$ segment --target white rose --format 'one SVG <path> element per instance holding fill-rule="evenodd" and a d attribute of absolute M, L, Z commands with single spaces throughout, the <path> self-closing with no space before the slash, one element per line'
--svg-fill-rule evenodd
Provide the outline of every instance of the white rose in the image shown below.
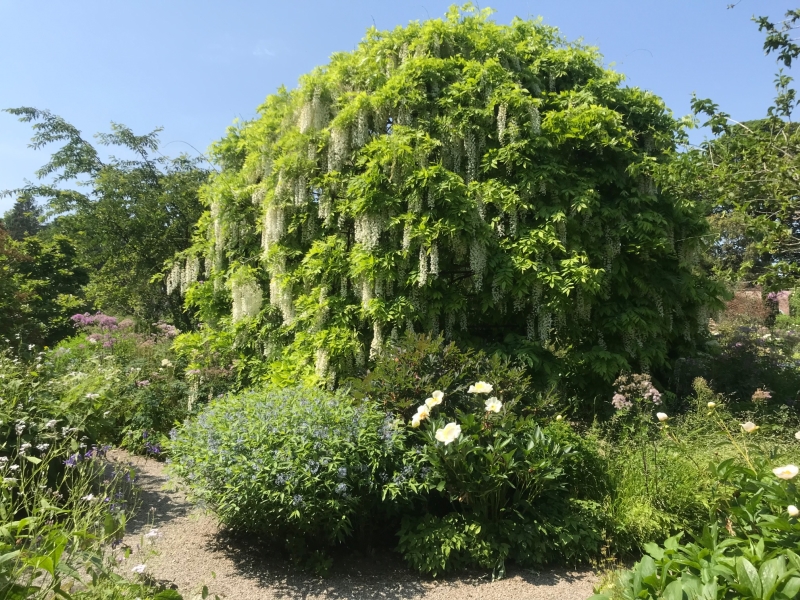
<path fill-rule="evenodd" d="M 788 480 L 793 478 L 797 475 L 799 470 L 797 466 L 789 464 L 784 466 L 773 469 L 773 473 L 780 479 Z"/>
<path fill-rule="evenodd" d="M 800 509 L 796 508 L 798 507 L 794 505 L 790 505 L 787 507 L 787 511 L 789 515 L 789 516 L 794 517 L 798 516 L 799 513 L 800 515 Z"/>
<path fill-rule="evenodd" d="M 461 429 L 459 425 L 453 422 L 447 424 L 444 428 L 437 430 L 435 437 L 437 440 L 447 445 L 456 440 L 461 435 Z"/>
<path fill-rule="evenodd" d="M 667 421 L 670 417 L 665 413 L 661 412 L 657 412 L 656 415 L 657 419 L 661 422 Z"/>
<path fill-rule="evenodd" d="M 483 381 L 478 381 L 478 382 L 470 386 L 467 393 L 478 393 L 487 394 L 493 392 L 493 386 Z"/>
<path fill-rule="evenodd" d="M 502 402 L 498 398 L 494 397 L 491 397 L 485 401 L 485 410 L 488 412 L 492 412 L 497 413 L 501 410 L 502 406 Z"/>

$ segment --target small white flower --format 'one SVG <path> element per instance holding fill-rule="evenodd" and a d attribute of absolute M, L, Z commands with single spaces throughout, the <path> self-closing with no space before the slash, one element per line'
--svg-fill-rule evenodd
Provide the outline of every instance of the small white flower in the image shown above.
<path fill-rule="evenodd" d="M 774 468 L 773 472 L 777 477 L 781 479 L 788 480 L 793 478 L 798 475 L 799 470 L 797 466 L 791 464 L 780 467 Z"/>
<path fill-rule="evenodd" d="M 798 507 L 794 505 L 789 505 L 787 508 L 787 512 L 789 516 L 794 517 L 798 516 L 799 513 L 800 515 L 800 509 L 796 508 Z"/>
<path fill-rule="evenodd" d="M 95 399 L 100 397 L 100 394 L 94 393 L 87 393 L 86 396 L 87 399 Z"/>
<path fill-rule="evenodd" d="M 153 539 L 151 538 L 156 538 L 161 536 L 157 528 L 151 528 L 151 529 L 148 533 L 144 534 L 144 538 Z"/>
<path fill-rule="evenodd" d="M 432 397 L 426 399 L 425 403 L 427 407 L 431 409 L 436 406 L 442 403 L 444 395 L 442 391 L 437 390 L 432 393 Z"/>
<path fill-rule="evenodd" d="M 172 367 L 173 365 L 170 360 L 165 358 L 161 361 L 161 365 L 164 367 Z"/>
<path fill-rule="evenodd" d="M 50 444 L 48 443 L 41 443 L 36 446 L 36 447 L 39 451 L 43 451 L 47 450 L 50 446 Z"/>
<path fill-rule="evenodd" d="M 411 426 L 414 428 L 418 428 L 421 424 L 421 420 L 418 414 L 415 414 L 412 418 L 411 422 Z"/>
<path fill-rule="evenodd" d="M 140 574 L 144 573 L 146 566 L 145 564 L 140 564 L 135 566 L 130 570 L 135 573 Z"/>
<path fill-rule="evenodd" d="M 799 431 L 795 433 L 795 438 L 799 440 L 800 440 L 800 431 Z"/>
<path fill-rule="evenodd" d="M 502 402 L 498 398 L 494 397 L 491 397 L 485 401 L 485 410 L 488 412 L 492 412 L 497 413 L 501 410 L 502 406 Z"/>
<path fill-rule="evenodd" d="M 55 419 L 50 419 L 45 425 L 46 428 L 53 428 L 56 426 L 57 422 L 57 420 Z"/>
<path fill-rule="evenodd" d="M 13 485 L 17 483 L 17 479 L 12 477 L 6 477 L 8 478 L 3 478 L 3 483 L 7 485 Z"/>
<path fill-rule="evenodd" d="M 708 408 L 711 409 L 715 408 L 716 407 L 716 403 L 714 402 L 708 402 L 707 405 Z"/>
<path fill-rule="evenodd" d="M 493 387 L 492 385 L 482 381 L 478 381 L 478 382 L 470 386 L 467 393 L 482 393 L 487 394 L 493 392 Z"/>
<path fill-rule="evenodd" d="M 563 419 L 562 415 L 557 415 L 555 419 L 557 421 L 561 421 Z"/>
<path fill-rule="evenodd" d="M 661 412 L 657 412 L 656 415 L 657 419 L 661 422 L 667 421 L 670 417 L 665 413 Z"/>
<path fill-rule="evenodd" d="M 461 434 L 461 429 L 459 425 L 453 422 L 452 422 L 436 431 L 435 438 L 439 441 L 447 445 L 456 440 Z"/>
<path fill-rule="evenodd" d="M 748 422 L 742 423 L 741 426 L 744 431 L 748 433 L 751 433 L 760 428 L 756 425 L 753 422 L 749 421 Z"/>
<path fill-rule="evenodd" d="M 15 464 L 13 464 L 9 466 L 9 468 L 10 470 L 15 471 L 19 469 L 20 468 L 19 465 Z"/>
<path fill-rule="evenodd" d="M 91 493 L 81 498 L 81 500 L 87 501 L 91 502 L 91 501 L 95 500 L 95 496 Z"/>

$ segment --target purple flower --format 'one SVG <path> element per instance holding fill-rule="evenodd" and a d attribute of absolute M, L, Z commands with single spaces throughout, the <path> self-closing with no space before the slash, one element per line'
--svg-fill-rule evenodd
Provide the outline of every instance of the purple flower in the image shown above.
<path fill-rule="evenodd" d="M 613 396 L 613 397 L 611 402 L 615 409 L 619 410 L 626 409 L 632 407 L 632 403 L 623 395 L 618 393 Z"/>

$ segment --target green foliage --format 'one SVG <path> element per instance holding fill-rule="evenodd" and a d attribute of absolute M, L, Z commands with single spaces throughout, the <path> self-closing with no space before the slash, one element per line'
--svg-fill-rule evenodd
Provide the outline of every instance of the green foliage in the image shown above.
<path fill-rule="evenodd" d="M 0 336 L 20 353 L 30 350 L 29 346 L 52 345 L 71 333 L 70 315 L 84 306 L 81 287 L 88 281 L 86 270 L 80 266 L 73 243 L 64 236 L 57 235 L 46 241 L 35 237 L 28 237 L 17 243 L 0 227 L 0 318 Z"/>
<path fill-rule="evenodd" d="M 50 215 L 58 216 L 48 229 L 66 235 L 76 243 L 79 259 L 89 268 L 90 280 L 85 293 L 95 306 L 110 312 L 136 315 L 148 323 L 168 316 L 177 324 L 189 323 L 179 300 L 169 295 L 165 286 L 152 284 L 151 279 L 161 273 L 165 262 L 190 245 L 192 230 L 201 212 L 197 188 L 206 181 L 207 171 L 200 167 L 200 160 L 186 157 L 168 158 L 158 152 L 158 130 L 139 137 L 124 125 L 112 124 L 112 133 L 96 135 L 99 145 L 114 147 L 134 157 L 102 160 L 99 152 L 74 126 L 50 112 L 23 107 L 6 110 L 24 122 L 31 122 L 34 133 L 31 145 L 36 150 L 54 142 L 64 144 L 36 174 L 41 181 L 52 177 L 52 183 L 32 184 L 21 190 L 8 190 L 5 194 L 21 194 L 27 198 L 43 198 L 47 200 Z M 58 187 L 60 183 L 77 180 L 89 185 L 89 193 Z"/>
<path fill-rule="evenodd" d="M 21 241 L 26 237 L 36 235 L 42 227 L 40 220 L 43 212 L 41 208 L 34 202 L 32 198 L 23 196 L 17 199 L 12 209 L 6 212 L 2 220 L 2 227 L 6 229 L 13 239 L 17 241 Z"/>
<path fill-rule="evenodd" d="M 692 105 L 695 115 L 705 117 L 715 137 L 684 153 L 666 169 L 662 183 L 670 192 L 705 204 L 715 241 L 709 254 L 709 265 L 716 277 L 732 281 L 758 282 L 772 289 L 793 288 L 800 273 L 798 266 L 798 186 L 797 182 L 799 130 L 790 117 L 797 103 L 796 91 L 791 86 L 792 79 L 781 70 L 775 78 L 776 96 L 764 119 L 739 123 L 710 100 L 694 98 Z M 778 52 L 778 61 L 789 68 L 799 49 L 790 36 L 800 13 L 791 9 L 780 28 L 765 17 L 758 18 L 759 30 L 767 32 L 764 47 L 765 53 Z"/>
<path fill-rule="evenodd" d="M 589 497 L 599 488 L 578 483 L 589 480 L 585 467 L 597 466 L 591 443 L 581 443 L 566 425 L 555 425 L 549 428 L 554 436 L 547 435 L 531 418 L 518 414 L 522 405 L 513 400 L 503 403 L 496 397 L 489 398 L 474 393 L 470 402 L 446 394 L 440 409 L 435 396 L 420 408 L 411 426 L 427 420 L 411 443 L 418 443 L 407 452 L 405 465 L 425 476 L 421 479 L 410 477 L 389 485 L 391 496 L 416 495 L 421 502 L 421 509 L 405 518 L 401 529 L 399 550 L 415 569 L 433 574 L 469 567 L 491 568 L 496 576 L 504 575 L 506 559 L 522 565 L 534 565 L 559 559 L 580 562 L 596 554 L 601 540 L 599 505 Z M 450 429 L 456 432 L 452 439 L 446 436 Z M 577 451 L 568 444 L 578 440 Z"/>
<path fill-rule="evenodd" d="M 671 156 L 681 129 L 657 96 L 620 85 L 622 76 L 602 67 L 600 56 L 591 48 L 565 42 L 554 28 L 521 19 L 502 27 L 469 5 L 444 17 L 381 33 L 373 28 L 354 52 L 334 54 L 329 64 L 305 76 L 296 91 L 281 90 L 267 99 L 256 120 L 239 124 L 212 151 L 222 169 L 202 191 L 208 207 L 193 254 L 177 263 L 175 275 L 195 271 L 192 262 L 201 253 L 211 269 L 206 281 L 195 285 L 188 299 L 214 328 L 229 328 L 250 337 L 248 352 L 271 362 L 262 377 L 277 383 L 318 378 L 333 381 L 358 372 L 394 332 L 421 331 L 516 355 L 540 372 L 595 392 L 598 380 L 609 384 L 621 369 L 641 364 L 664 366 L 670 353 L 689 351 L 720 291 L 694 267 L 707 228 L 695 203 L 658 191 L 652 181 L 656 167 Z M 252 328 L 238 328 L 246 319 L 256 322 Z"/>
<path fill-rule="evenodd" d="M 188 422 L 169 445 L 176 473 L 187 482 L 192 492 L 214 510 L 224 524 L 237 531 L 260 534 L 286 544 L 288 550 L 298 559 L 319 570 L 324 570 L 331 564 L 327 554 L 331 548 L 379 525 L 381 515 L 387 513 L 380 503 L 384 487 L 395 476 L 404 436 L 396 421 L 371 402 L 354 403 L 344 396 L 331 394 L 312 388 L 269 388 L 216 399 L 194 419 Z"/>
<path fill-rule="evenodd" d="M 374 367 L 363 378 L 348 380 L 345 385 L 356 398 L 369 397 L 381 403 L 386 409 L 410 419 L 421 397 L 436 389 L 448 391 L 448 405 L 454 408 L 473 404 L 472 399 L 467 393 L 469 386 L 478 380 L 492 381 L 497 393 L 508 399 L 520 400 L 526 409 L 533 409 L 533 385 L 523 366 L 503 358 L 497 353 L 489 356 L 483 351 L 477 351 L 468 348 L 463 350 L 453 342 L 446 343 L 443 337 L 434 337 L 409 332 L 397 341 L 389 341 L 380 354 L 375 358 Z"/>
<path fill-rule="evenodd" d="M 795 484 L 790 480 L 778 479 L 772 470 L 774 462 L 762 454 L 751 457 L 752 450 L 743 445 L 740 459 L 728 458 L 714 467 L 714 474 L 726 492 L 719 495 L 717 509 L 721 523 L 709 524 L 693 542 L 681 544 L 682 533 L 670 538 L 662 546 L 653 543 L 645 544 L 646 555 L 631 571 L 620 574 L 612 593 L 594 598 L 769 598 L 784 599 L 795 598 L 800 591 L 800 558 L 794 551 L 800 542 L 800 528 L 795 515 L 787 515 L 787 508 L 796 510 L 795 503 L 800 501 Z"/>

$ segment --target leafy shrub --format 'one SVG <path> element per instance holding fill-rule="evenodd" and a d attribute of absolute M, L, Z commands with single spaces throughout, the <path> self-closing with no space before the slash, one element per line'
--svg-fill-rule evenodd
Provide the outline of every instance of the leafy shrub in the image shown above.
<path fill-rule="evenodd" d="M 777 466 L 773 458 L 737 436 L 739 441 L 731 438 L 741 453 L 738 458 L 728 458 L 712 468 L 720 487 L 712 505 L 718 520 L 707 525 L 694 542 L 681 544 L 682 532 L 670 538 L 661 546 L 651 543 L 645 544 L 646 556 L 629 571 L 620 574 L 609 592 L 594 598 L 694 598 L 793 599 L 800 593 L 800 557 L 794 552 L 800 543 L 800 524 L 797 519 L 800 496 L 793 480 L 797 473 L 796 465 Z"/>
<path fill-rule="evenodd" d="M 471 384 L 480 379 L 492 381 L 497 394 L 509 400 L 519 400 L 525 409 L 533 408 L 534 389 L 530 378 L 522 366 L 514 363 L 498 354 L 488 355 L 482 351 L 461 348 L 452 342 L 447 343 L 442 336 L 408 333 L 396 341 L 389 342 L 376 358 L 374 367 L 363 378 L 349 380 L 346 385 L 357 398 L 370 397 L 383 405 L 386 409 L 410 419 L 419 401 L 432 390 L 447 390 L 448 408 L 469 407 L 475 404 L 467 393 Z"/>
<path fill-rule="evenodd" d="M 382 494 L 386 484 L 396 477 L 405 434 L 393 417 L 368 400 L 358 404 L 344 396 L 306 388 L 266 388 L 216 400 L 180 429 L 170 447 L 176 473 L 187 482 L 194 494 L 213 509 L 224 524 L 235 530 L 262 535 L 284 542 L 297 558 L 314 560 L 312 566 L 323 569 L 327 567 L 326 551 L 380 521 Z"/>
<path fill-rule="evenodd" d="M 567 490 L 567 464 L 573 476 L 581 461 L 569 462 L 575 450 L 554 440 L 572 438 L 563 428 L 548 437 L 531 417 L 519 414 L 520 403 L 513 400 L 504 403 L 499 397 L 482 395 L 494 392 L 491 385 L 480 382 L 472 387 L 470 400 L 437 393 L 420 406 L 410 427 L 421 427 L 410 443 L 416 443 L 406 455 L 406 461 L 421 477 L 394 483 L 388 487 L 392 495 L 416 494 L 420 502 L 419 516 L 408 515 L 401 528 L 399 549 L 415 569 L 434 574 L 470 566 L 491 568 L 496 576 L 504 573 L 506 559 L 529 565 L 551 561 L 559 557 L 580 561 L 596 552 L 601 538 L 597 502 L 569 497 Z"/>

